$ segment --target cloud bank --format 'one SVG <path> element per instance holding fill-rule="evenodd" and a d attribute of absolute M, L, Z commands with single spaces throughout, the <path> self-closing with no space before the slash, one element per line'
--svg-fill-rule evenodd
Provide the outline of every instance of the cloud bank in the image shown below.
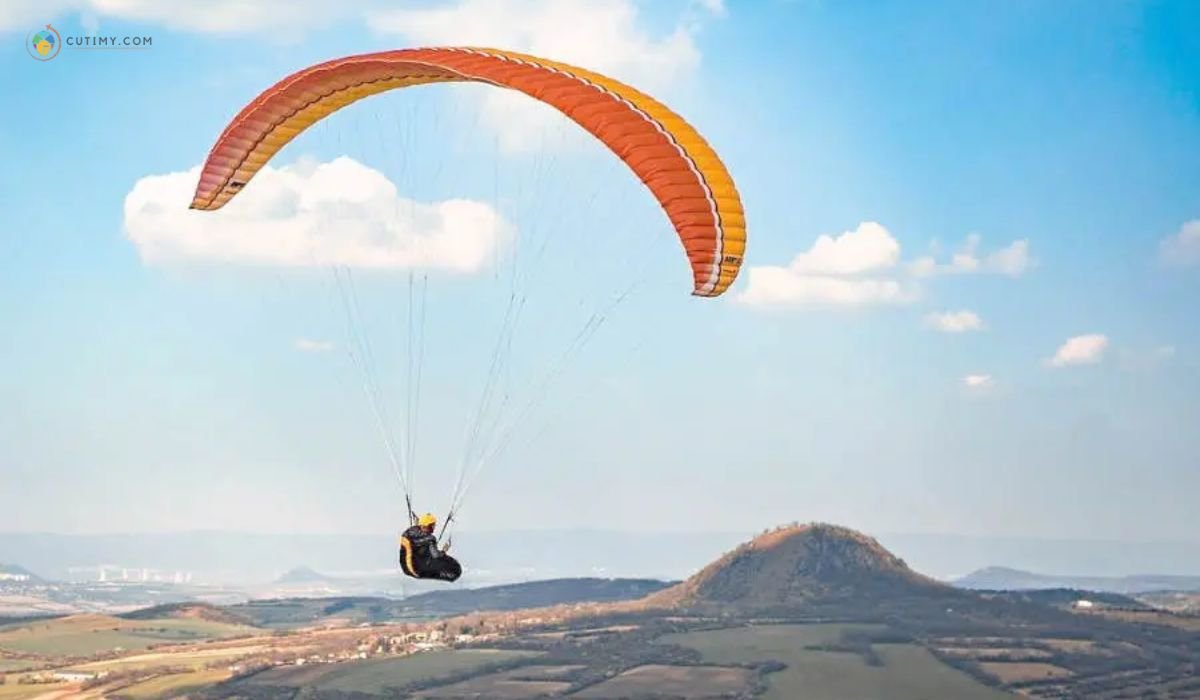
<path fill-rule="evenodd" d="M 496 250 L 514 235 L 512 228 L 489 204 L 457 198 L 438 202 L 418 202 L 399 196 L 395 187 L 382 173 L 343 156 L 327 163 L 303 161 L 278 168 L 265 166 L 243 192 L 222 209 L 212 212 L 187 209 L 201 169 L 143 177 L 132 187 L 124 202 L 124 230 L 146 264 L 157 265 L 189 261 L 292 267 L 341 266 L 369 268 L 435 268 L 470 274 L 490 264 Z"/>
<path fill-rule="evenodd" d="M 1002 274 L 1015 277 L 1027 270 L 1032 263 L 1027 240 L 1018 240 L 1003 248 L 986 254 L 979 254 L 980 236 L 972 235 L 961 250 L 944 264 L 929 255 L 906 264 L 901 263 L 901 245 L 892 233 L 879 222 L 863 221 L 854 229 L 832 236 L 820 235 L 809 249 L 797 254 L 787 266 L 753 266 L 746 270 L 747 284 L 735 300 L 750 306 L 769 307 L 897 305 L 911 303 L 923 297 L 922 280 L 938 274 Z M 948 333 L 982 329 L 982 321 L 970 311 L 931 318 L 933 326 Z"/>

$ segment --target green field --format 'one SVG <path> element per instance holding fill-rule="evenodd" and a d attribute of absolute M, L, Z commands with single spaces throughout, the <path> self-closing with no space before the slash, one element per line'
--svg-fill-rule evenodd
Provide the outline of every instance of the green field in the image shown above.
<path fill-rule="evenodd" d="M 380 694 L 388 687 L 401 686 L 415 682 L 447 677 L 461 672 L 484 668 L 491 665 L 538 655 L 530 652 L 492 650 L 461 650 L 428 652 L 404 657 L 379 659 L 348 663 L 277 668 L 260 673 L 248 679 L 248 683 L 295 687 L 309 687 L 319 690 L 332 690 Z"/>
<path fill-rule="evenodd" d="M 705 654 L 720 654 L 726 651 L 736 654 L 743 652 L 763 653 L 772 653 L 781 648 L 801 648 L 807 646 L 835 644 L 843 641 L 847 634 L 860 633 L 877 633 L 886 631 L 886 626 L 879 624 L 794 624 L 790 625 L 759 625 L 677 635 L 668 635 L 659 639 L 663 642 L 690 646 Z M 744 659 L 730 658 L 726 663 L 735 663 Z"/>
<path fill-rule="evenodd" d="M 95 615 L 83 615 L 10 627 L 0 631 L 0 647 L 20 652 L 67 657 L 84 657 L 116 649 L 135 650 L 159 644 L 193 642 L 255 633 L 255 628 L 220 623 L 196 619 L 130 620 Z"/>
<path fill-rule="evenodd" d="M 856 653 L 807 650 L 806 646 L 837 643 L 845 632 L 881 630 L 881 625 L 767 625 L 670 635 L 659 640 L 692 648 L 700 652 L 708 663 L 723 664 L 776 660 L 787 665 L 786 669 L 768 676 L 769 689 L 763 700 L 842 700 L 846 698 L 884 697 L 894 700 L 925 700 L 929 698 L 954 698 L 958 700 L 1001 700 L 1012 695 L 985 686 L 942 663 L 921 646 L 902 644 L 882 644 L 873 646 L 883 661 L 883 666 L 870 666 Z"/>
<path fill-rule="evenodd" d="M 27 660 L 0 658 L 0 673 L 22 670 L 38 666 L 38 662 Z"/>

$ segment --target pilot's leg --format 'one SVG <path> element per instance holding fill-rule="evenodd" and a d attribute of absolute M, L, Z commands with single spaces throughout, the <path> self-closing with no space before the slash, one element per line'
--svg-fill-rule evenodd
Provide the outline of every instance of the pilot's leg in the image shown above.
<path fill-rule="evenodd" d="M 443 555 L 439 560 L 439 565 L 437 575 L 440 579 L 453 582 L 458 579 L 462 573 L 462 568 L 459 562 L 454 558 L 448 555 Z"/>

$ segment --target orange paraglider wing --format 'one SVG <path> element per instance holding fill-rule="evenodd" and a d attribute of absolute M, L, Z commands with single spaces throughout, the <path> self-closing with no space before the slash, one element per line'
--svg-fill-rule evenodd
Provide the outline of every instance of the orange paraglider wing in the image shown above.
<path fill-rule="evenodd" d="M 656 100 L 622 83 L 587 70 L 523 54 L 484 48 L 426 48 L 390 51 L 339 58 L 303 69 L 269 88 L 241 110 L 221 134 L 204 165 L 191 209 L 217 210 L 237 194 L 272 156 L 302 131 L 333 112 L 364 97 L 392 89 L 441 82 L 479 82 L 520 91 L 555 108 L 587 130 L 621 158 L 649 188 L 667 214 L 682 243 L 692 266 L 695 296 L 718 296 L 735 280 L 744 256 L 746 237 L 744 210 L 732 179 L 716 153 L 688 123 Z"/>

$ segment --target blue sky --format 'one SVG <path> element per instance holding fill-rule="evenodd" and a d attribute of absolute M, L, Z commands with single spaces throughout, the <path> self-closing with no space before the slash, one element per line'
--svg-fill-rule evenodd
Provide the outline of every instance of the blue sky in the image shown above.
<path fill-rule="evenodd" d="M 503 384 L 513 397 L 500 419 L 514 419 L 592 313 L 631 284 L 636 286 L 517 428 L 510 448 L 482 471 L 463 512 L 463 528 L 580 527 L 701 531 L 760 528 L 791 520 L 825 519 L 871 531 L 1178 539 L 1200 532 L 1194 494 L 1200 493 L 1200 325 L 1200 94 L 1200 9 L 1188 2 L 858 2 L 666 3 L 467 0 L 445 4 L 263 3 L 255 13 L 221 1 L 201 6 L 140 1 L 107 11 L 83 1 L 14 4 L 0 13 L 4 91 L 15 97 L 0 118 L 0 204 L 8 224 L 0 232 L 0 529 L 93 532 L 201 529 L 378 533 L 398 527 L 397 488 L 346 335 L 347 321 L 330 269 L 245 260 L 259 227 L 172 208 L 228 119 L 260 91 L 294 70 L 339 55 L 415 45 L 488 43 L 598 69 L 657 95 L 695 125 L 728 163 L 747 208 L 749 244 L 742 278 L 719 300 L 689 297 L 690 276 L 664 215 L 622 164 L 559 116 L 485 87 L 421 89 L 364 100 L 304 134 L 276 157 L 279 192 L 327 193 L 331 182 L 405 201 L 411 224 L 433 203 L 464 198 L 498 215 L 466 232 L 496 246 L 473 274 L 430 270 L 415 476 L 420 507 L 444 510 L 510 290 L 527 297 Z M 379 361 L 378 385 L 397 423 L 404 424 L 409 270 L 394 265 L 353 271 L 364 331 Z M 153 36 L 146 51 L 85 51 L 66 46 L 51 62 L 31 60 L 23 41 L 49 21 L 65 36 Z M 306 240 L 331 255 L 342 252 L 349 219 Z"/>

